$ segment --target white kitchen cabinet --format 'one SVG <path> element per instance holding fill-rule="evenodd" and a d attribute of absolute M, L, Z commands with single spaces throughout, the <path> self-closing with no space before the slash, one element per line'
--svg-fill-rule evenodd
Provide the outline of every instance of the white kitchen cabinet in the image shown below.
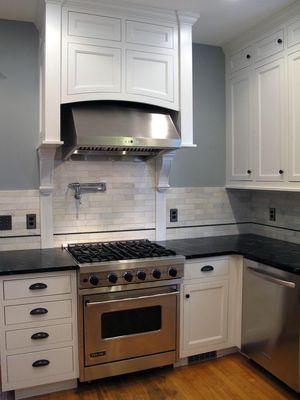
<path fill-rule="evenodd" d="M 229 63 L 228 68 L 229 72 L 235 72 L 247 67 L 249 67 L 252 63 L 252 58 L 253 51 L 251 46 L 241 50 L 229 57 Z"/>
<path fill-rule="evenodd" d="M 259 61 L 267 58 L 283 51 L 284 49 L 284 29 L 279 29 L 279 30 L 266 37 L 265 37 L 257 42 L 256 43 L 254 47 L 254 53 L 255 61 Z"/>
<path fill-rule="evenodd" d="M 252 97 L 251 74 L 250 70 L 246 70 L 238 73 L 231 77 L 227 84 L 227 100 L 228 114 L 230 117 L 227 122 L 228 124 L 228 145 L 227 149 L 228 167 L 230 180 L 245 180 L 247 181 L 252 179 L 253 168 L 252 161 L 252 124 Z"/>
<path fill-rule="evenodd" d="M 238 256 L 232 256 L 228 257 L 215 257 L 191 260 L 187 261 L 185 265 L 185 276 L 182 289 L 181 298 L 180 325 L 180 357 L 182 358 L 207 352 L 220 350 L 235 346 L 240 347 L 241 335 L 241 297 L 242 275 L 242 257 Z"/>
<path fill-rule="evenodd" d="M 174 59 L 172 55 L 159 54 L 155 53 L 137 51 L 127 50 L 126 55 L 126 93 L 131 94 L 145 96 L 161 99 L 172 102 L 174 101 L 175 82 L 174 69 Z"/>
<path fill-rule="evenodd" d="M 179 72 L 178 68 L 179 58 L 178 35 L 178 25 L 175 12 L 172 17 L 167 20 L 152 20 L 148 18 L 137 18 L 136 14 L 131 15 L 129 10 L 126 14 L 115 9 L 89 12 L 67 6 L 63 7 L 62 26 L 62 84 L 61 99 L 62 103 L 93 100 L 114 100 L 143 102 L 172 109 L 179 110 Z"/>
<path fill-rule="evenodd" d="M 261 181 L 283 181 L 285 171 L 284 158 L 284 136 L 286 135 L 285 106 L 285 66 L 284 59 L 280 58 L 279 60 L 273 61 L 256 68 L 255 75 L 255 96 L 254 107 L 255 129 L 255 142 L 257 171 L 256 178 Z"/>
<path fill-rule="evenodd" d="M 77 294 L 76 271 L 67 271 L 13 276 L 5 276 L 0 279 L 0 340 L 2 391 L 14 390 L 17 398 L 25 397 L 32 393 L 40 394 L 61 388 L 75 387 L 78 373 L 77 309 Z M 31 286 L 38 284 L 40 288 Z"/>
<path fill-rule="evenodd" d="M 300 119 L 298 113 L 300 97 L 300 4 L 295 3 L 288 14 L 283 13 L 276 18 L 277 26 L 272 19 L 259 25 L 254 29 L 223 47 L 226 55 L 226 78 L 227 86 L 226 93 L 227 169 L 226 188 L 242 189 L 292 191 L 300 191 Z M 252 51 L 252 62 L 246 69 L 245 60 L 242 56 L 245 48 Z M 247 163 L 251 165 L 251 180 L 245 173 Z M 241 70 L 237 73 L 233 73 L 234 68 Z M 248 137 L 244 132 L 250 132 Z M 241 126 L 244 128 L 234 129 Z"/>
<path fill-rule="evenodd" d="M 300 115 L 299 111 L 300 99 L 300 50 L 288 55 L 288 73 L 289 107 L 289 148 L 288 153 L 289 157 L 289 180 L 291 181 L 300 182 Z M 299 26 L 299 32 L 300 30 L 300 24 Z"/>
<path fill-rule="evenodd" d="M 66 86 L 67 96 L 77 95 L 91 93 L 121 93 L 121 49 L 101 46 L 93 46 L 85 44 L 68 43 L 67 78 Z"/>
<path fill-rule="evenodd" d="M 206 283 L 188 284 L 184 286 L 183 325 L 184 323 L 183 336 L 183 341 L 184 345 L 183 349 L 184 353 L 194 352 L 198 353 L 207 348 L 221 345 L 227 342 L 228 338 L 228 289 L 229 287 L 228 280 L 217 280 L 212 282 Z"/>

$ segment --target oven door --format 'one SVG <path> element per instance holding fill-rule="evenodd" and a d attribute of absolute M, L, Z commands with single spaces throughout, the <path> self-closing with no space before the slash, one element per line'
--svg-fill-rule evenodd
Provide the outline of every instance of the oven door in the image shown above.
<path fill-rule="evenodd" d="M 176 350 L 176 329 L 178 292 L 176 286 L 163 287 L 110 293 L 96 295 L 84 296 L 84 334 L 85 356 L 85 366 L 89 366 L 136 357 Z"/>

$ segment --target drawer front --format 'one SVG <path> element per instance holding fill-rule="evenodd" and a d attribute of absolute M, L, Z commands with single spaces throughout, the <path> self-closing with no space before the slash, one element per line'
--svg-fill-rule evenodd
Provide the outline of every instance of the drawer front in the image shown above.
<path fill-rule="evenodd" d="M 68 276 L 62 276 L 44 277 L 24 279 L 18 279 L 14 280 L 4 281 L 4 299 L 8 300 L 37 297 L 53 295 L 62 294 L 66 294 L 71 292 L 71 278 L 68 274 Z"/>
<path fill-rule="evenodd" d="M 252 47 L 248 47 L 230 57 L 229 62 L 229 70 L 230 72 L 234 72 L 244 68 L 249 67 L 252 63 Z"/>
<path fill-rule="evenodd" d="M 32 349 L 36 348 L 40 346 L 45 346 L 51 344 L 60 343 L 70 341 L 73 339 L 72 328 L 72 324 L 61 324 L 61 325 L 38 327 L 40 328 L 23 329 L 11 331 L 6 331 L 6 348 L 9 350 L 13 350 L 23 348 L 28 348 Z"/>
<path fill-rule="evenodd" d="M 227 258 L 224 259 L 200 261 L 190 262 L 185 265 L 185 280 L 189 279 L 208 278 L 215 276 L 228 275 L 229 273 L 229 262 Z"/>
<path fill-rule="evenodd" d="M 109 17 L 84 13 L 74 12 L 69 11 L 68 16 L 68 35 L 73 36 L 92 38 L 105 40 L 120 41 L 121 39 L 121 20 L 118 18 Z"/>
<path fill-rule="evenodd" d="M 275 33 L 267 37 L 256 43 L 255 48 L 255 61 L 259 61 L 270 56 L 271 56 L 284 50 L 284 32 L 282 28 L 281 30 L 279 30 Z"/>
<path fill-rule="evenodd" d="M 8 356 L 7 361 L 8 382 L 11 383 L 26 381 L 30 380 L 31 381 L 35 380 L 44 379 L 48 377 L 58 376 L 72 372 L 74 368 L 73 351 L 73 347 L 65 347 L 67 348 L 54 349 L 45 351 L 29 353 L 25 354 Z M 40 366 L 33 367 L 35 366 L 32 365 L 43 364 Z M 42 365 L 47 364 L 49 365 Z"/>
<path fill-rule="evenodd" d="M 58 319 L 71 317 L 72 309 L 72 305 L 71 300 L 63 300 L 65 301 L 46 302 L 12 306 L 7 306 L 4 308 L 5 316 L 5 321 L 7 325 L 41 321 Z"/>
<path fill-rule="evenodd" d="M 131 21 L 127 20 L 126 23 L 126 41 L 130 43 L 166 48 L 174 48 L 174 29 L 171 27 L 146 23 L 143 23 L 135 21 Z"/>
<path fill-rule="evenodd" d="M 295 22 L 289 25 L 288 26 L 288 47 L 291 47 L 300 43 L 300 19 Z"/>

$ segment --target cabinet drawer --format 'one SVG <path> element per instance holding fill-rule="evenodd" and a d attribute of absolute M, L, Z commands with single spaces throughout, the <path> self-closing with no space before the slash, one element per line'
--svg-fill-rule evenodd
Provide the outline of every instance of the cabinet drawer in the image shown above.
<path fill-rule="evenodd" d="M 291 47 L 295 45 L 300 43 L 300 19 L 288 25 L 288 47 Z"/>
<path fill-rule="evenodd" d="M 71 281 L 70 276 L 54 276 L 52 277 L 44 277 L 24 279 L 18 279 L 14 280 L 4 281 L 4 299 L 9 300 L 25 298 L 37 297 L 60 294 L 65 294 L 71 292 Z"/>
<path fill-rule="evenodd" d="M 74 12 L 69 11 L 68 14 L 68 34 L 71 36 L 77 36 L 82 37 L 100 39 L 105 40 L 120 41 L 121 39 L 121 20 L 118 18 L 109 17 L 84 13 Z"/>
<path fill-rule="evenodd" d="M 72 324 L 61 324 L 61 325 L 38 327 L 40 328 L 22 329 L 11 331 L 6 331 L 6 348 L 9 350 L 13 350 L 23 348 L 29 348 L 33 350 L 35 348 L 41 346 L 69 341 L 73 340 L 72 328 Z"/>
<path fill-rule="evenodd" d="M 130 43 L 140 44 L 145 45 L 157 47 L 168 48 L 174 48 L 174 29 L 171 27 L 153 24 L 137 22 L 128 20 L 126 23 L 126 41 Z"/>
<path fill-rule="evenodd" d="M 257 42 L 255 46 L 255 61 L 259 61 L 263 59 L 273 55 L 284 50 L 284 32 L 282 28 L 281 30 L 279 30 L 273 34 Z"/>
<path fill-rule="evenodd" d="M 204 278 L 208 278 L 214 276 L 229 275 L 229 262 L 227 258 L 224 259 L 200 261 L 190 262 L 185 265 L 185 280 L 192 279 Z"/>
<path fill-rule="evenodd" d="M 48 377 L 57 376 L 72 372 L 74 368 L 73 353 L 73 347 L 65 347 L 67 348 L 54 349 L 45 351 L 29 353 L 25 354 L 8 356 L 7 359 L 8 382 L 11 383 L 31 380 L 32 381 L 36 379 L 38 384 L 39 379 L 44 379 Z M 34 367 L 33 364 L 43 359 L 45 365 L 48 361 L 48 365 Z"/>
<path fill-rule="evenodd" d="M 248 47 L 244 49 L 235 54 L 229 58 L 229 70 L 230 72 L 234 72 L 247 67 L 251 65 L 252 63 L 252 47 Z"/>
<path fill-rule="evenodd" d="M 7 325 L 41 321 L 48 320 L 71 317 L 72 307 L 71 300 L 63 300 L 65 301 L 46 302 L 12 306 L 7 306 L 4 308 L 5 316 L 5 321 Z M 41 310 L 42 309 L 44 313 L 40 313 L 37 311 L 33 315 L 33 310 Z"/>

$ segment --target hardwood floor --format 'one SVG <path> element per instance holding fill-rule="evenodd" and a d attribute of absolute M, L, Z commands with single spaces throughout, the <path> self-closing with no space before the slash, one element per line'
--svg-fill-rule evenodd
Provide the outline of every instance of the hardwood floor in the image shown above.
<path fill-rule="evenodd" d="M 96 381 L 90 384 L 81 384 L 77 392 L 69 391 L 39 397 L 40 400 L 172 400 L 272 400 L 299 399 L 298 395 L 240 355 L 235 354 L 218 359 L 178 368 L 164 368 Z"/>

